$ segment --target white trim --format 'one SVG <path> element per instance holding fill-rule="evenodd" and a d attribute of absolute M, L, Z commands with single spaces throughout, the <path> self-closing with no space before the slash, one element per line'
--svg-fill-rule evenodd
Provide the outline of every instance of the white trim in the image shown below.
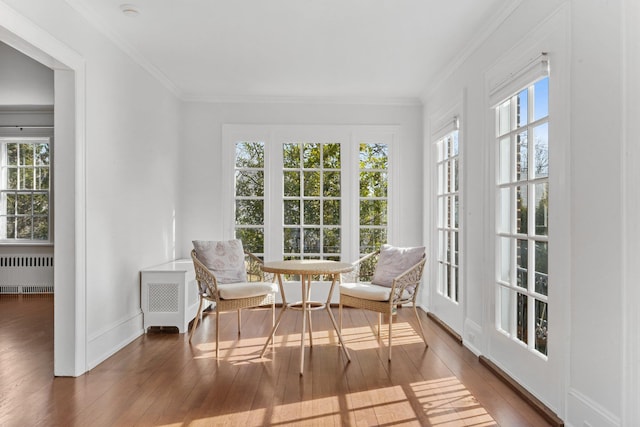
<path fill-rule="evenodd" d="M 144 333 L 142 326 L 143 322 L 143 314 L 140 309 L 136 312 L 124 317 L 97 331 L 88 337 L 87 348 L 87 370 L 92 369 L 111 356 L 116 353 Z"/>
<path fill-rule="evenodd" d="M 165 87 L 177 97 L 181 98 L 181 91 L 178 86 L 129 43 L 124 39 L 115 33 L 97 13 L 91 7 L 87 5 L 88 2 L 81 0 L 65 0 L 68 5 L 74 9 L 81 15 L 96 29 L 110 40 L 136 63 L 140 66 L 156 79 Z"/>
<path fill-rule="evenodd" d="M 378 106 L 382 105 L 395 106 L 422 106 L 423 104 L 421 99 L 417 97 L 341 97 L 319 96 L 282 96 L 236 95 L 232 96 L 212 95 L 184 94 L 180 98 L 186 102 L 197 102 L 218 104 L 235 103 L 254 103 L 263 104 L 267 103 L 280 104 L 303 104 L 326 105 L 374 105 Z"/>
<path fill-rule="evenodd" d="M 549 75 L 549 59 L 547 54 L 543 52 L 532 59 L 525 65 L 521 68 L 514 71 L 505 76 L 500 80 L 491 84 L 489 91 L 489 102 L 493 109 L 500 103 L 527 87 L 533 82 Z"/>
<path fill-rule="evenodd" d="M 463 63 L 469 59 L 486 41 L 511 15 L 521 4 L 524 0 L 512 0 L 493 18 L 487 20 L 486 26 L 475 33 L 470 43 L 460 51 L 456 57 L 451 62 L 445 66 L 439 74 L 432 78 L 423 91 L 420 99 L 426 104 L 431 95 L 455 72 L 462 67 Z"/>
<path fill-rule="evenodd" d="M 605 427 L 619 427 L 623 425 L 620 419 L 612 413 L 587 396 L 581 393 L 577 389 L 569 388 L 567 395 L 567 422 L 571 422 L 572 419 L 576 422 L 580 422 L 582 426 Z"/>
<path fill-rule="evenodd" d="M 65 295 L 57 294 L 54 303 L 54 312 L 62 311 L 63 303 L 67 303 L 64 308 L 73 311 L 62 319 L 55 319 L 54 328 L 54 375 L 77 376 L 87 371 L 86 356 L 87 336 L 86 311 L 86 258 L 86 204 L 85 111 L 85 62 L 82 56 L 18 13 L 4 3 L 0 1 L 0 40 L 53 69 L 54 73 L 58 70 L 69 70 L 74 72 L 74 137 L 75 162 L 74 169 L 74 188 L 75 236 L 71 237 L 69 246 L 63 248 L 66 263 L 57 263 L 56 275 L 66 266 L 73 266 L 73 283 L 57 284 L 64 291 Z M 64 138 L 58 137 L 57 127 L 53 132 L 59 145 Z M 54 251 L 60 251 L 60 245 L 56 244 Z"/>

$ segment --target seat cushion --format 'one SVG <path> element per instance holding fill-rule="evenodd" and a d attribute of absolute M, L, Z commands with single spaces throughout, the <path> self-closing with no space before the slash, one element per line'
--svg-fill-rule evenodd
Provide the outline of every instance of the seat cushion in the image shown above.
<path fill-rule="evenodd" d="M 245 298 L 275 293 L 279 290 L 277 284 L 265 282 L 244 282 L 240 283 L 218 284 L 218 290 L 220 298 L 229 300 Z"/>
<path fill-rule="evenodd" d="M 377 285 L 370 283 L 363 282 L 361 283 L 344 283 L 340 284 L 340 294 L 348 295 L 357 298 L 375 301 L 389 301 L 391 289 L 389 287 Z M 403 300 L 411 298 L 411 293 L 405 290 L 403 293 Z"/>
<path fill-rule="evenodd" d="M 425 246 L 415 247 L 396 247 L 391 245 L 385 244 L 381 248 L 379 257 L 371 283 L 381 286 L 391 287 L 395 278 L 419 262 L 423 257 L 425 253 Z"/>
<path fill-rule="evenodd" d="M 226 241 L 203 241 L 195 240 L 192 242 L 198 259 L 210 270 L 214 273 L 216 279 L 219 284 L 229 283 L 246 282 L 247 278 L 245 262 L 245 256 L 241 240 L 235 239 Z"/>

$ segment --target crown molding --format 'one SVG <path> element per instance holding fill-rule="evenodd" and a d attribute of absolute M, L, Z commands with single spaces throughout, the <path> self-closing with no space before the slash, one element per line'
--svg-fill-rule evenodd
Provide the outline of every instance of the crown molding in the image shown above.
<path fill-rule="evenodd" d="M 465 48 L 461 50 L 459 54 L 437 74 L 435 78 L 424 89 L 420 98 L 423 103 L 426 103 L 427 99 L 434 93 L 436 89 L 446 81 L 498 28 L 521 4 L 524 0 L 514 0 L 507 5 L 495 18 L 488 21 L 487 25 L 485 25 Z"/>
<path fill-rule="evenodd" d="M 335 105 L 371 105 L 379 106 L 383 105 L 392 106 L 423 106 L 421 99 L 417 97 L 342 97 L 320 96 L 265 96 L 243 95 L 231 95 L 227 96 L 209 95 L 185 94 L 180 98 L 186 102 L 217 103 L 237 103 L 302 104 Z"/>
<path fill-rule="evenodd" d="M 111 29 L 111 28 L 91 7 L 87 6 L 85 1 L 81 0 L 65 0 L 65 2 L 87 20 L 92 26 L 109 39 L 120 49 L 134 61 L 155 78 L 178 98 L 182 98 L 182 93 L 178 86 L 130 44 Z"/>

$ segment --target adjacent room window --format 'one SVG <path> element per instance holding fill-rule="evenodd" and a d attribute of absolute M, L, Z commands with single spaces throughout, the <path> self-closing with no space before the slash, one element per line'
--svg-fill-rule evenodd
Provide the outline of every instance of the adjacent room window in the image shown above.
<path fill-rule="evenodd" d="M 2 170 L 0 196 L 0 240 L 7 242 L 46 242 L 50 240 L 50 144 L 49 138 L 0 138 L 0 151 L 2 159 Z"/>
<path fill-rule="evenodd" d="M 437 292 L 454 302 L 458 302 L 459 294 L 459 159 L 458 130 L 454 130 L 436 142 L 437 157 L 437 214 L 436 212 L 438 246 L 437 259 L 437 275 L 438 279 Z"/>
<path fill-rule="evenodd" d="M 549 130 L 548 99 L 549 77 L 543 77 L 502 102 L 496 107 L 497 181 L 497 277 L 498 329 L 525 345 L 530 349 L 543 355 L 547 355 L 548 313 L 548 251 L 549 245 L 548 230 L 549 208 Z"/>

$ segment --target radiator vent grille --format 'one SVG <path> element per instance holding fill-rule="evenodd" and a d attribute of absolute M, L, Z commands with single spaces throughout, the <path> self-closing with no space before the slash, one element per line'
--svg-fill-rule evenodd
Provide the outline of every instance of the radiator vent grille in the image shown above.
<path fill-rule="evenodd" d="M 0 256 L 0 294 L 23 294 L 54 293 L 53 278 L 53 256 L 49 255 L 42 256 L 20 255 L 12 255 L 10 256 Z"/>

